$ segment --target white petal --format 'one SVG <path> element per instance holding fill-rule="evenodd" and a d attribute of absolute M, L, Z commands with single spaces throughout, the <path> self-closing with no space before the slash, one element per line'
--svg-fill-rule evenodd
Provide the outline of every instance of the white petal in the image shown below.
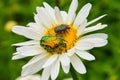
<path fill-rule="evenodd" d="M 50 72 L 50 67 L 46 67 L 46 69 L 45 67 L 42 73 L 42 79 L 40 80 L 49 80 Z"/>
<path fill-rule="evenodd" d="M 75 47 L 73 47 L 73 48 L 67 51 L 67 54 L 68 56 L 72 56 L 75 52 Z"/>
<path fill-rule="evenodd" d="M 59 57 L 57 56 L 59 55 L 55 54 L 51 56 L 43 66 L 43 68 L 44 68 L 51 65 L 51 64 L 55 62 L 55 60 Z"/>
<path fill-rule="evenodd" d="M 62 16 L 58 7 L 55 7 L 55 13 L 56 19 L 58 23 L 59 24 L 63 23 L 63 21 Z"/>
<path fill-rule="evenodd" d="M 58 59 L 57 61 L 54 61 L 56 62 L 52 65 L 51 70 L 51 76 L 52 80 L 55 80 L 57 77 L 59 73 L 60 65 L 60 63 Z"/>
<path fill-rule="evenodd" d="M 32 56 L 40 54 L 44 51 L 39 49 L 41 48 L 37 46 L 24 46 L 22 47 L 18 47 L 17 49 L 17 53 L 18 51 L 20 55 L 27 56 Z"/>
<path fill-rule="evenodd" d="M 84 6 L 83 7 L 79 12 L 77 16 L 76 17 L 74 24 L 74 26 L 78 27 L 87 17 L 89 14 L 89 12 L 92 6 L 89 2 L 88 4 L 87 4 Z"/>
<path fill-rule="evenodd" d="M 71 59 L 71 63 L 73 67 L 77 72 L 82 74 L 86 73 L 86 69 L 84 65 L 79 58 L 75 55 L 73 55 L 72 57 L 71 55 L 70 61 Z"/>
<path fill-rule="evenodd" d="M 40 37 L 39 39 L 40 35 L 35 32 L 35 31 L 28 28 L 29 27 L 18 26 L 14 26 L 12 29 L 12 31 L 16 33 L 17 34 L 24 36 L 30 39 L 40 40 Z"/>
<path fill-rule="evenodd" d="M 48 25 L 45 23 L 45 19 L 41 18 L 40 14 L 34 14 L 34 19 L 37 25 L 39 25 L 39 27 L 42 27 L 42 29 L 47 29 L 48 28 Z M 40 29 L 41 30 L 41 29 Z"/>
<path fill-rule="evenodd" d="M 49 14 L 51 17 L 52 18 L 53 18 L 54 23 L 56 23 L 55 12 L 53 8 L 48 4 L 45 2 L 43 2 L 44 5 L 46 10 Z"/>
<path fill-rule="evenodd" d="M 94 45 L 94 47 L 99 47 L 103 46 L 107 44 L 107 39 L 106 41 L 107 35 L 101 35 L 103 36 L 99 35 L 101 36 L 96 35 L 98 36 L 94 35 L 90 34 L 92 35 L 88 36 L 90 35 L 86 36 L 80 39 L 83 41 L 88 42 L 95 44 Z M 92 37 L 90 37 L 90 36 L 94 36 Z"/>
<path fill-rule="evenodd" d="M 43 12 L 46 16 L 47 18 L 48 16 L 48 21 L 53 25 L 55 25 L 56 21 L 56 19 L 55 21 L 49 13 L 48 15 L 48 10 L 47 12 L 46 8 L 41 8 Z M 54 12 L 55 14 L 55 10 L 53 10 Z M 54 16 L 55 18 L 55 15 Z"/>
<path fill-rule="evenodd" d="M 40 16 L 41 22 L 41 24 L 48 28 L 51 27 L 53 22 L 52 21 L 50 17 L 44 12 L 44 8 L 38 7 L 37 8 L 38 16 Z"/>
<path fill-rule="evenodd" d="M 25 46 L 36 45 L 40 43 L 38 41 L 30 40 L 32 41 L 28 41 L 20 43 L 13 44 L 13 46 Z"/>
<path fill-rule="evenodd" d="M 28 26 L 32 29 L 33 29 L 37 32 L 39 32 L 37 33 L 41 36 L 44 36 L 42 35 L 46 32 L 47 28 L 46 28 L 40 24 L 40 21 L 37 25 L 37 23 L 30 23 L 26 25 Z"/>
<path fill-rule="evenodd" d="M 81 34 L 84 34 L 94 31 L 102 29 L 108 26 L 105 24 L 101 25 L 103 24 L 100 23 L 95 26 L 89 27 L 83 30 L 85 31 Z"/>
<path fill-rule="evenodd" d="M 106 15 L 107 14 L 103 15 L 87 23 L 87 26 L 97 21 L 106 16 Z"/>
<path fill-rule="evenodd" d="M 41 25 L 42 22 L 40 16 L 38 14 L 34 14 L 34 19 L 36 23 Z"/>
<path fill-rule="evenodd" d="M 92 38 L 90 39 L 86 39 L 86 41 L 88 41 L 92 43 L 94 43 L 94 47 L 98 47 L 105 46 L 107 44 L 107 40 L 106 40 L 99 38 Z"/>
<path fill-rule="evenodd" d="M 23 66 L 26 67 L 38 62 L 39 61 L 45 58 L 46 57 L 48 57 L 48 55 L 44 53 L 39 55 L 38 55 L 34 57 L 25 65 Z"/>
<path fill-rule="evenodd" d="M 72 24 L 75 17 L 76 12 L 78 5 L 78 0 L 72 0 L 70 7 L 68 11 L 68 16 L 67 20 L 68 24 Z"/>
<path fill-rule="evenodd" d="M 83 37 L 82 38 L 82 39 L 89 38 L 96 38 L 107 39 L 108 37 L 108 35 L 104 33 L 96 33 L 94 34 L 90 34 Z"/>
<path fill-rule="evenodd" d="M 61 11 L 61 13 L 64 24 L 66 24 L 66 20 L 68 15 L 65 11 Z"/>
<path fill-rule="evenodd" d="M 22 67 L 22 71 L 21 75 L 24 76 L 33 74 L 41 70 L 43 65 L 46 61 L 48 59 L 44 58 L 30 65 L 28 65 L 28 64 Z"/>
<path fill-rule="evenodd" d="M 25 58 L 27 56 L 19 55 L 18 56 L 18 52 L 16 56 L 15 54 L 12 58 L 12 60 L 15 60 Z"/>
<path fill-rule="evenodd" d="M 78 28 L 78 30 L 77 35 L 80 36 L 80 33 L 81 35 L 84 30 L 87 24 L 87 20 L 85 20 L 85 22 L 84 20 Z"/>
<path fill-rule="evenodd" d="M 70 64 L 67 66 L 61 65 L 64 72 L 67 73 L 69 72 L 70 68 Z"/>
<path fill-rule="evenodd" d="M 90 61 L 93 60 L 95 60 L 95 57 L 91 54 L 85 51 L 76 50 L 76 54 L 82 58 Z"/>
<path fill-rule="evenodd" d="M 89 41 L 83 40 L 81 40 L 77 42 L 75 47 L 77 48 L 75 49 L 82 50 L 89 50 L 93 48 L 94 47 L 94 43 L 92 43 Z"/>
<path fill-rule="evenodd" d="M 96 43 L 95 41 L 94 45 L 95 43 L 95 47 L 100 47 L 105 46 L 108 42 L 108 40 L 101 40 L 103 39 L 99 40 L 100 41 Z"/>
<path fill-rule="evenodd" d="M 67 66 L 70 64 L 70 60 L 68 56 L 66 56 L 68 55 L 64 53 L 62 54 L 61 54 L 59 58 L 62 65 Z"/>

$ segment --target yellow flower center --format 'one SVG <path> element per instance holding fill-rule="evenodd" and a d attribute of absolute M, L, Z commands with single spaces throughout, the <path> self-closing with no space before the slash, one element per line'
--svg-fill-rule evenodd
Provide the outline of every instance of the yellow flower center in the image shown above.
<path fill-rule="evenodd" d="M 56 53 L 60 54 L 61 53 L 67 52 L 67 50 L 71 49 L 74 45 L 78 38 L 77 34 L 77 30 L 72 26 L 71 25 L 61 24 L 62 25 L 53 26 L 47 30 L 47 33 L 46 31 L 43 37 L 40 42 L 41 42 L 41 46 L 47 50 L 49 52 L 54 53 L 52 54 Z"/>

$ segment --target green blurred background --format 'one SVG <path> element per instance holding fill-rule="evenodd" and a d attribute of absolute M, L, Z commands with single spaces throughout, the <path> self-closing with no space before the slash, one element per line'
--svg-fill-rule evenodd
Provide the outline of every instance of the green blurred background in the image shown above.
<path fill-rule="evenodd" d="M 108 34 L 109 36 L 108 43 L 109 41 L 108 45 L 105 46 L 100 48 L 95 48 L 89 51 L 96 57 L 96 60 L 94 61 L 88 62 L 90 61 L 83 61 L 86 66 L 87 70 L 87 73 L 83 75 L 79 74 L 78 73 L 80 80 L 120 80 L 120 0 L 79 0 L 79 7 L 77 13 L 83 5 L 89 2 L 93 4 L 93 5 L 92 9 L 88 18 L 88 22 L 89 21 L 103 14 L 108 14 L 107 16 L 99 21 L 100 22 L 108 24 L 108 27 L 103 30 L 95 31 L 98 32 L 103 32 Z M 11 24 L 12 25 L 11 19 L 12 20 L 16 21 L 12 24 L 24 25 L 23 26 L 30 22 L 34 22 L 34 17 L 33 13 L 37 12 L 36 11 L 36 6 L 43 6 L 42 1 L 49 3 L 52 6 L 59 6 L 61 10 L 63 10 L 67 11 L 69 7 L 71 0 L 0 0 L 0 80 L 14 80 L 19 76 L 20 76 L 22 66 L 30 59 L 26 58 L 24 59 L 13 61 L 11 59 L 12 55 L 15 51 L 15 47 L 11 46 L 11 44 L 19 42 L 26 41 L 27 39 L 21 36 L 12 33 L 8 27 Z M 62 80 L 62 78 L 65 78 L 70 76 L 70 74 L 65 74 L 61 71 L 59 76 L 57 80 Z M 7 29 L 6 27 L 7 25 Z"/>

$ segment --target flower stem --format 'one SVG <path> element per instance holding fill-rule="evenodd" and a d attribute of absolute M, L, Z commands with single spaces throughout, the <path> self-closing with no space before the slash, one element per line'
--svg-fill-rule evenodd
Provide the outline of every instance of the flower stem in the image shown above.
<path fill-rule="evenodd" d="M 77 74 L 74 69 L 72 65 L 71 64 L 70 72 L 72 76 L 73 80 L 79 80 L 79 77 L 78 79 Z"/>

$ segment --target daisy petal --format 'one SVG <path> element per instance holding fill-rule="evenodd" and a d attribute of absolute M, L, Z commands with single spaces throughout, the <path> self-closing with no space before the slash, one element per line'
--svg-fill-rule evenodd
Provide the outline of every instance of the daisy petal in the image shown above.
<path fill-rule="evenodd" d="M 39 42 L 32 40 L 30 41 L 28 41 L 20 43 L 13 44 L 12 46 L 26 46 L 35 45 L 39 44 Z"/>
<path fill-rule="evenodd" d="M 92 61 L 90 60 L 95 60 L 95 57 L 89 53 L 85 51 L 76 50 L 76 54 L 82 58 L 86 60 Z"/>
<path fill-rule="evenodd" d="M 12 58 L 12 60 L 15 60 L 25 58 L 27 56 L 19 55 L 14 55 Z M 18 53 L 17 52 L 17 54 L 18 54 Z"/>
<path fill-rule="evenodd" d="M 105 15 L 103 15 L 87 23 L 87 27 L 88 26 L 93 23 L 99 20 L 107 15 L 106 13 Z"/>
<path fill-rule="evenodd" d="M 86 73 L 86 69 L 84 65 L 79 58 L 75 55 L 74 55 L 70 57 L 71 63 L 73 67 L 77 72 L 82 74 Z"/>
<path fill-rule="evenodd" d="M 80 41 L 76 43 L 76 49 L 81 50 L 89 50 L 93 48 L 94 47 L 94 43 L 92 43 L 89 41 L 84 40 L 80 40 Z"/>
<path fill-rule="evenodd" d="M 39 15 L 38 14 L 34 14 L 34 19 L 36 23 L 42 25 L 44 27 L 41 23 L 42 23 L 42 22 Z"/>
<path fill-rule="evenodd" d="M 78 5 L 78 0 L 72 0 L 72 2 L 68 11 L 68 16 L 67 20 L 68 24 L 74 23 L 73 22 L 73 21 L 75 17 L 76 12 Z"/>
<path fill-rule="evenodd" d="M 43 2 L 44 6 L 46 10 L 49 14 L 49 17 L 50 15 L 52 19 L 53 18 L 54 23 L 56 23 L 56 19 L 54 14 L 54 10 L 50 5 L 45 2 Z"/>
<path fill-rule="evenodd" d="M 59 24 L 63 23 L 63 21 L 62 16 L 58 7 L 55 7 L 55 13 L 56 19 Z"/>
<path fill-rule="evenodd" d="M 45 9 L 41 7 L 37 7 L 38 16 L 40 16 L 41 22 L 41 24 L 48 28 L 51 27 L 53 22 L 52 23 L 51 17 L 50 19 L 48 15 L 46 15 L 46 13 L 44 11 Z"/>
<path fill-rule="evenodd" d="M 60 59 L 62 65 L 67 66 L 70 64 L 70 60 L 68 56 L 67 55 L 63 53 L 64 54 L 60 55 L 59 59 Z"/>
<path fill-rule="evenodd" d="M 63 20 L 64 24 L 66 24 L 66 20 L 68 15 L 65 11 L 61 11 L 61 13 Z"/>
<path fill-rule="evenodd" d="M 75 47 L 71 48 L 73 49 L 68 50 L 67 54 L 68 56 L 72 56 L 75 52 Z"/>
<path fill-rule="evenodd" d="M 32 39 L 39 40 L 40 38 L 39 39 L 40 35 L 35 32 L 35 31 L 30 29 L 26 27 L 20 26 L 14 26 L 12 29 L 12 31 L 16 33 L 17 34 L 24 36 L 30 39 Z"/>
<path fill-rule="evenodd" d="M 50 72 L 50 67 L 45 67 L 47 68 L 44 68 L 42 75 L 42 79 L 40 80 L 49 80 Z"/>
<path fill-rule="evenodd" d="M 105 24 L 103 25 L 100 23 L 95 26 L 89 27 L 85 29 L 84 30 L 82 34 L 84 34 L 94 31 L 102 29 L 108 26 Z"/>
<path fill-rule="evenodd" d="M 47 54 L 43 54 L 35 56 L 25 65 L 23 66 L 25 67 L 29 66 L 45 58 L 45 57 L 49 57 L 48 56 Z"/>
<path fill-rule="evenodd" d="M 57 77 L 59 73 L 60 65 L 60 63 L 58 59 L 51 68 L 51 76 L 52 80 L 55 80 Z"/>
<path fill-rule="evenodd" d="M 96 38 L 107 39 L 108 37 L 108 35 L 104 33 L 96 33 L 94 34 L 90 34 L 83 37 L 82 38 L 82 39 L 89 38 Z"/>
<path fill-rule="evenodd" d="M 100 36 L 93 34 L 94 35 L 91 34 L 90 36 L 88 35 L 80 39 L 83 41 L 88 42 L 95 44 L 94 45 L 94 47 L 98 47 L 105 46 L 106 45 L 108 41 L 106 40 L 107 36 L 108 35 L 103 34 L 105 35 L 100 35 Z M 91 36 L 93 37 L 90 37 Z"/>
<path fill-rule="evenodd" d="M 27 56 L 32 56 L 40 54 L 44 51 L 40 50 L 40 47 L 36 46 L 25 46 L 17 48 L 17 53 L 18 51 L 20 55 Z"/>
<path fill-rule="evenodd" d="M 79 12 L 77 16 L 76 17 L 75 21 L 74 22 L 74 26 L 78 27 L 87 17 L 89 14 L 89 12 L 92 6 L 89 2 L 88 4 L 87 4 L 84 6 L 83 7 Z"/>
<path fill-rule="evenodd" d="M 84 30 L 87 24 L 87 20 L 86 20 L 82 22 L 78 29 L 77 35 L 80 36 Z"/>
<path fill-rule="evenodd" d="M 43 26 L 40 24 L 40 21 L 39 24 L 35 23 L 30 23 L 26 25 L 28 26 L 32 29 L 33 29 L 37 32 L 39 32 L 37 33 L 41 36 L 43 36 L 44 32 L 46 32 L 47 29 Z"/>
<path fill-rule="evenodd" d="M 50 65 L 55 62 L 58 57 L 58 55 L 56 54 L 54 55 L 52 55 L 43 66 L 43 68 L 44 68 Z"/>
<path fill-rule="evenodd" d="M 22 71 L 21 76 L 31 75 L 37 72 L 42 69 L 43 64 L 45 63 L 47 59 L 45 58 L 42 59 L 30 65 L 27 64 L 22 67 Z"/>
<path fill-rule="evenodd" d="M 67 73 L 69 72 L 70 68 L 70 64 L 67 66 L 61 65 L 64 72 Z"/>

